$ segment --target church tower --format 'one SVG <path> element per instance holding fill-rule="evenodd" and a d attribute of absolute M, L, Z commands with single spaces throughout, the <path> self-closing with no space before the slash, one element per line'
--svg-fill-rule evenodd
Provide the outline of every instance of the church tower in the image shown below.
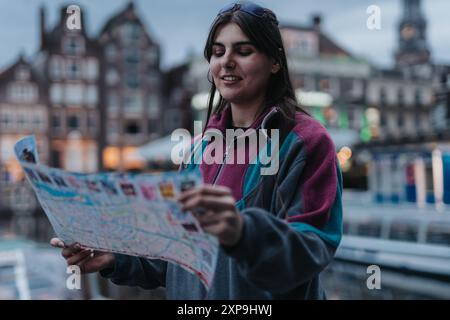
<path fill-rule="evenodd" d="M 403 15 L 399 25 L 399 43 L 398 50 L 395 55 L 396 64 L 398 67 L 402 67 L 415 65 L 426 64 L 430 61 L 430 53 L 426 39 L 426 25 L 427 23 L 421 9 L 421 0 L 403 0 Z"/>

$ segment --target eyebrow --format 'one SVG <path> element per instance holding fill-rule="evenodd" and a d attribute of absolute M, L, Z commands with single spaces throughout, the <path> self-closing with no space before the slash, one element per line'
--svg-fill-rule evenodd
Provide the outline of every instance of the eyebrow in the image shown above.
<path fill-rule="evenodd" d="M 255 47 L 256 47 L 255 43 L 250 41 L 242 41 L 234 43 L 233 42 L 233 47 L 235 47 L 245 45 L 251 45 Z M 216 45 L 225 47 L 226 46 L 222 43 L 218 42 L 213 42 L 212 46 Z"/>

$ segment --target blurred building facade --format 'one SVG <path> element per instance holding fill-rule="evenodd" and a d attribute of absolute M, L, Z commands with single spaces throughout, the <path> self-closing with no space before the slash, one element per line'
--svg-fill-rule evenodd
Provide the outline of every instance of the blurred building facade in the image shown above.
<path fill-rule="evenodd" d="M 364 140 L 354 146 L 357 155 L 361 155 L 367 165 L 369 180 L 369 188 L 377 202 L 411 202 L 423 207 L 431 203 L 441 210 L 450 203 L 450 84 L 449 80 L 450 66 L 437 64 L 433 61 L 426 35 L 427 22 L 423 13 L 420 0 L 403 0 L 403 13 L 398 25 L 398 41 L 394 67 L 389 70 L 377 70 L 371 78 L 367 99 L 367 103 L 372 113 L 369 126 L 381 129 L 377 139 Z"/>
<path fill-rule="evenodd" d="M 103 152 L 103 163 L 107 169 L 117 169 L 122 170 L 142 167 L 144 164 L 138 159 L 132 157 L 137 147 L 159 136 L 164 125 L 160 120 L 163 115 L 161 107 L 161 91 L 163 76 L 160 67 L 160 47 L 151 36 L 139 17 L 132 2 L 126 8 L 108 20 L 100 32 L 99 43 L 104 49 L 102 64 L 103 73 L 101 94 L 104 102 L 104 123 L 106 127 L 105 134 L 105 148 Z"/>
<path fill-rule="evenodd" d="M 52 28 L 47 30 L 44 8 L 41 8 L 40 21 L 41 46 L 39 51 L 33 60 L 33 66 L 39 75 L 45 91 L 49 117 L 49 165 L 73 171 L 94 172 L 99 168 L 99 151 L 101 147 L 100 112 L 101 107 L 99 98 L 100 82 L 100 69 L 101 51 L 99 45 L 86 34 L 85 28 L 78 30 L 69 30 L 66 25 L 67 14 L 65 8 L 61 9 L 59 22 Z M 84 26 L 84 16 L 81 12 L 81 25 Z"/>
<path fill-rule="evenodd" d="M 0 72 L 0 149 L 1 180 L 3 185 L 22 178 L 14 160 L 13 149 L 14 142 L 25 135 L 36 134 L 42 163 L 72 171 L 93 172 L 101 169 L 120 170 L 138 169 L 145 166 L 142 160 L 136 157 L 136 147 L 159 137 L 163 131 L 170 131 L 164 124 L 172 125 L 170 121 L 160 121 L 164 117 L 163 100 L 164 75 L 160 68 L 160 48 L 138 15 L 134 5 L 131 1 L 126 7 L 106 21 L 98 36 L 92 38 L 87 34 L 83 11 L 81 11 L 81 29 L 69 29 L 66 24 L 68 15 L 66 7 L 62 8 L 58 22 L 52 27 L 47 26 L 44 7 L 40 11 L 40 48 L 28 61 L 22 56 L 12 65 Z"/>
<path fill-rule="evenodd" d="M 25 61 L 22 54 L 15 63 L 0 74 L 0 211 L 9 205 L 9 186 L 4 182 L 17 181 L 22 177 L 21 169 L 15 159 L 14 151 L 14 145 L 17 140 L 28 134 L 35 134 L 38 146 L 41 151 L 41 161 L 47 162 L 48 158 L 49 142 L 49 112 L 46 101 L 45 87 L 43 88 L 38 76 L 29 63 Z"/>

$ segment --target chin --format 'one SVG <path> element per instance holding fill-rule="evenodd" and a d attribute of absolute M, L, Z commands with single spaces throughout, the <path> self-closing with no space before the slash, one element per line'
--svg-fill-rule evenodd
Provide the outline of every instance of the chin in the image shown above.
<path fill-rule="evenodd" d="M 240 100 L 240 96 L 236 94 L 233 94 L 225 92 L 223 93 L 221 93 L 221 95 L 227 102 L 234 103 L 238 102 Z"/>

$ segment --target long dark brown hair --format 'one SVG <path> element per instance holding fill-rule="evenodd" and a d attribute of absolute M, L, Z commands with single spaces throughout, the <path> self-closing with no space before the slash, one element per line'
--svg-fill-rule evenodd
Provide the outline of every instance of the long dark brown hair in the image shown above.
<path fill-rule="evenodd" d="M 280 65 L 280 70 L 276 73 L 271 75 L 267 86 L 266 97 L 266 107 L 278 106 L 282 115 L 287 119 L 294 120 L 296 110 L 306 113 L 297 103 L 293 87 L 290 79 L 285 51 L 276 16 L 270 9 L 264 9 L 266 14 L 261 17 L 239 10 L 239 5 L 235 5 L 234 9 L 218 15 L 212 24 L 209 33 L 204 50 L 204 56 L 208 62 L 210 62 L 212 51 L 212 46 L 215 39 L 218 28 L 223 25 L 230 23 L 236 23 L 247 37 L 255 44 L 256 49 L 273 59 Z M 208 102 L 208 109 L 205 129 L 212 112 L 217 113 L 221 113 L 228 103 L 219 93 L 219 102 L 214 110 L 214 97 L 216 93 L 216 85 L 212 79 L 208 79 L 211 83 L 210 92 Z"/>

